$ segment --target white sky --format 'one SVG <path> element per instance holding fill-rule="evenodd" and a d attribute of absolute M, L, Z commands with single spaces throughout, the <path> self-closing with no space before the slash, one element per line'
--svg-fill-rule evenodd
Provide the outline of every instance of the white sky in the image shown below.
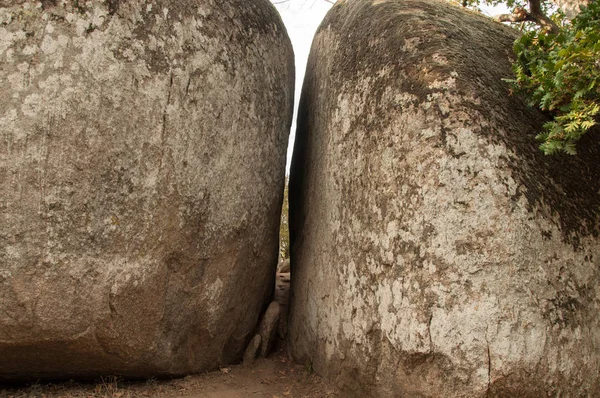
<path fill-rule="evenodd" d="M 296 122 L 297 110 L 308 57 L 313 37 L 320 23 L 327 12 L 333 5 L 325 0 L 271 0 L 281 15 L 294 49 L 296 70 L 295 104 L 294 111 L 294 116 L 291 129 L 287 154 L 286 174 L 289 174 L 289 170 L 292 154 L 296 128 Z M 496 7 L 480 6 L 485 15 L 495 15 L 507 12 L 506 7 Z"/>
<path fill-rule="evenodd" d="M 281 16 L 285 25 L 294 49 L 296 72 L 295 98 L 294 115 L 289 140 L 287 154 L 286 175 L 289 171 L 295 137 L 297 110 L 308 57 L 313 37 L 320 23 L 329 9 L 332 7 L 332 4 L 324 0 L 289 0 L 289 1 L 275 5 Z M 282 0 L 271 0 L 275 3 Z"/>

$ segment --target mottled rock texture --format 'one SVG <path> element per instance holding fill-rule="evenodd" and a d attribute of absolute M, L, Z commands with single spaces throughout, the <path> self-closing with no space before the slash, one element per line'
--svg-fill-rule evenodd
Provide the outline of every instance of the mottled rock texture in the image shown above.
<path fill-rule="evenodd" d="M 260 316 L 272 296 L 277 259 L 279 213 L 283 192 L 285 157 L 293 100 L 293 51 L 281 20 L 268 0 L 212 0 L 2 1 L 0 10 L 0 379 L 91 376 L 113 373 L 128 376 L 170 375 L 207 370 L 240 359 Z"/>
<path fill-rule="evenodd" d="M 304 84 L 291 177 L 292 290 L 289 343 L 294 356 L 348 390 L 348 396 L 401 397 L 483 397 L 600 396 L 600 325 L 599 162 L 598 131 L 580 145 L 578 157 L 544 157 L 533 138 L 546 117 L 524 105 L 501 79 L 511 77 L 512 42 L 516 36 L 509 28 L 445 3 L 418 0 L 388 1 L 338 1 L 324 20 L 314 40 Z"/>

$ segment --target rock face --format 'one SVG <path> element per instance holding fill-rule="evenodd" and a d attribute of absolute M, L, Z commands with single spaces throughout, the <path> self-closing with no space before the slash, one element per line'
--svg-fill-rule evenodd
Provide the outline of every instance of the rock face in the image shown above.
<path fill-rule="evenodd" d="M 245 350 L 243 358 L 243 363 L 246 367 L 252 364 L 258 355 L 261 344 L 261 334 L 256 334 L 251 340 L 249 344 Z"/>
<path fill-rule="evenodd" d="M 511 77 L 510 60 L 515 34 L 508 28 L 448 4 L 434 1 L 338 1 L 323 21 L 314 40 L 304 84 L 290 184 L 292 276 L 289 341 L 293 355 L 348 390 L 350 396 L 403 397 L 483 397 L 600 396 L 599 240 L 600 176 L 598 134 L 581 143 L 578 157 L 543 157 L 533 138 L 546 119 L 510 93 L 502 79 Z"/>
<path fill-rule="evenodd" d="M 206 370 L 240 359 L 261 314 L 272 295 L 277 260 L 279 212 L 283 194 L 285 156 L 293 103 L 293 52 L 281 19 L 268 0 L 208 0 L 52 1 L 0 1 L 0 379 L 91 376 L 107 373 L 129 376 L 173 375 Z"/>
<path fill-rule="evenodd" d="M 273 346 L 276 334 L 277 335 L 281 312 L 280 304 L 274 300 L 267 309 L 259 326 L 258 333 L 261 337 L 260 356 L 265 357 L 269 353 Z"/>

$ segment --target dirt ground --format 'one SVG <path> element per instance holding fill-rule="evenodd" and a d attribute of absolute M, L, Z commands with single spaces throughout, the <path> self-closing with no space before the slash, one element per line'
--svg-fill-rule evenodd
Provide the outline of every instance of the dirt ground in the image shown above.
<path fill-rule="evenodd" d="M 170 380 L 150 380 L 135 382 L 128 382 L 113 378 L 108 378 L 92 383 L 78 383 L 73 381 L 53 384 L 37 383 L 19 387 L 0 387 L 0 398 L 18 398 L 32 397 L 47 398 L 85 398 L 173 397 L 240 398 L 250 397 L 287 398 L 304 397 L 308 398 L 339 397 L 333 388 L 325 383 L 307 367 L 291 363 L 288 359 L 283 348 L 279 352 L 268 358 L 259 358 L 249 367 L 239 365 L 223 368 L 219 371 Z"/>
<path fill-rule="evenodd" d="M 238 365 L 222 368 L 218 371 L 169 380 L 161 380 L 151 379 L 144 381 L 131 382 L 112 377 L 99 380 L 92 383 L 83 383 L 74 381 L 57 383 L 34 383 L 24 386 L 0 386 L 0 398 L 59 398 L 132 398 L 136 397 L 239 398 L 251 397 L 284 398 L 315 398 L 340 397 L 339 393 L 313 373 L 310 367 L 292 363 L 286 354 L 285 343 L 279 342 L 278 347 L 272 355 L 267 358 L 259 358 L 249 366 Z M 274 300 L 281 304 L 282 319 L 287 319 L 287 309 L 289 298 L 289 273 L 277 273 Z M 284 321 L 283 329 L 288 331 Z"/>

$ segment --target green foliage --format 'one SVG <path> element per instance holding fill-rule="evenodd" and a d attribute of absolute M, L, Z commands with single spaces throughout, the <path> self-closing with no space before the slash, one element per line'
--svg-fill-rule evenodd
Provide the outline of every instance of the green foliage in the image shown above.
<path fill-rule="evenodd" d="M 288 193 L 289 179 L 287 176 L 285 181 L 284 196 L 280 221 L 279 248 L 279 255 L 281 260 L 289 259 L 290 255 L 289 230 L 288 215 L 289 211 L 288 198 Z"/>
<path fill-rule="evenodd" d="M 543 143 L 539 146 L 545 154 L 563 153 L 576 154 L 576 142 L 593 126 L 597 123 L 600 112 L 600 2 L 594 1 L 571 22 L 561 22 L 559 34 L 552 34 L 541 30 L 528 32 L 521 38 L 515 42 L 514 49 L 517 59 L 513 66 L 516 77 L 510 81 L 516 91 L 526 94 L 532 106 L 537 106 L 544 110 L 552 112 L 555 116 L 553 120 L 544 125 L 543 130 L 537 137 Z"/>

